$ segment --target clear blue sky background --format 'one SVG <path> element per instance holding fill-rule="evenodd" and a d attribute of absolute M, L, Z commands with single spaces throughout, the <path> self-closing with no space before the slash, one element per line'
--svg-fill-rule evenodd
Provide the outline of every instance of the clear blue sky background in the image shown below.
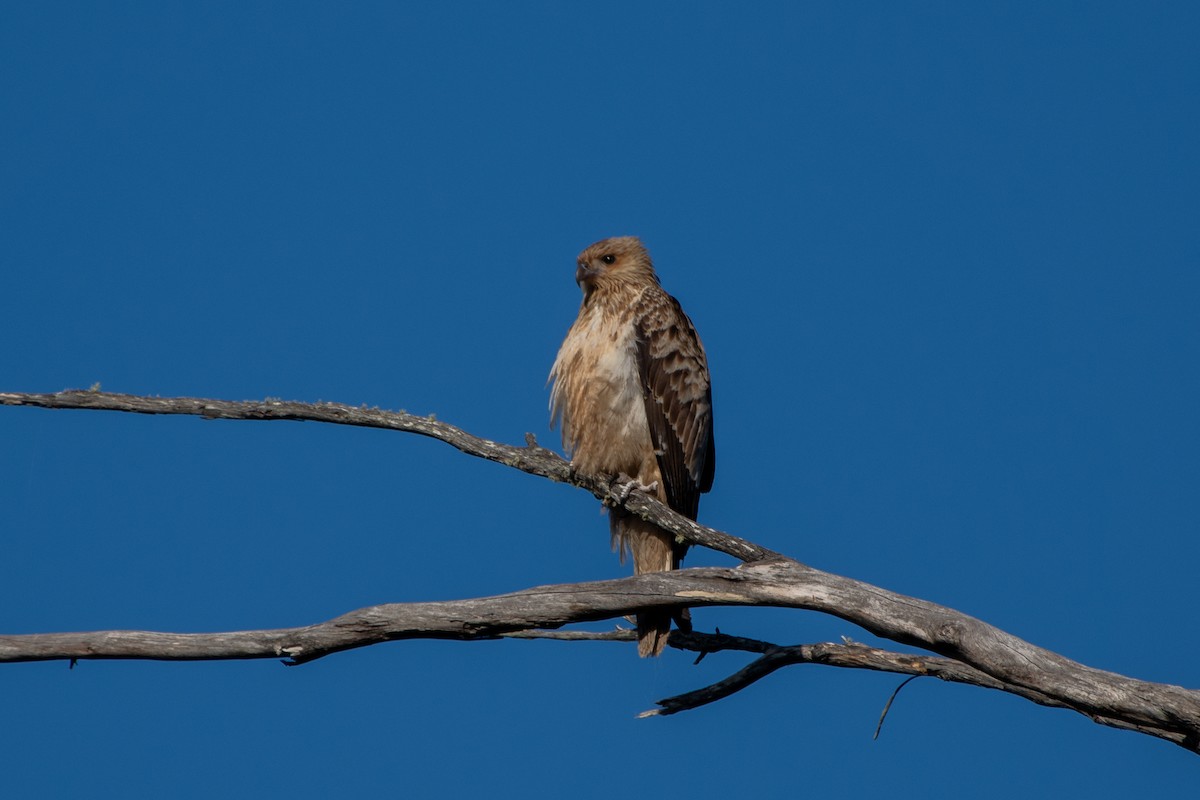
<path fill-rule="evenodd" d="M 578 304 L 573 257 L 602 236 L 638 233 L 703 334 L 714 377 L 720 465 L 700 518 L 826 569 L 950 605 L 1087 664 L 1149 679 L 1200 687 L 1196 626 L 1200 453 L 1200 113 L 1200 7 L 1193 3 L 669 4 L 127 3 L 6 3 L 0 13 L 0 389 L 42 391 L 93 385 L 130 393 L 338 401 L 435 414 L 486 437 L 517 443 L 531 430 L 548 442 L 545 375 Z M 814 667 L 787 670 L 718 705 L 668 719 L 635 720 L 656 699 L 716 681 L 747 661 L 738 654 L 639 661 L 627 644 L 399 642 L 291 668 L 264 662 L 20 664 L 0 668 L 0 749 L 6 794 L 17 796 L 420 796 L 857 796 L 900 788 L 937 798 L 1185 796 L 1197 786 L 1197 759 L 1174 746 L 988 691 L 918 680 L 899 695 L 879 742 L 870 733 L 898 677 Z M 594 499 L 412 436 L 311 424 L 230 422 L 0 408 L 0 630 L 16 632 L 126 628 L 209 631 L 308 624 L 377 602 L 457 598 L 622 574 Z M 850 624 L 797 611 L 703 610 L 697 626 L 789 643 L 871 637 Z M 696 552 L 690 564 L 729 564 L 716 554 Z"/>

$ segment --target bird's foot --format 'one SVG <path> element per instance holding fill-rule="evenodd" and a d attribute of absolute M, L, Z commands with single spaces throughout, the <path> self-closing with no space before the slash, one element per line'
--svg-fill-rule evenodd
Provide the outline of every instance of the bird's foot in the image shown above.
<path fill-rule="evenodd" d="M 658 491 L 658 481 L 654 481 L 647 485 L 642 483 L 636 479 L 631 477 L 624 473 L 620 473 L 613 484 L 613 488 L 621 504 L 624 504 L 635 489 L 653 495 Z"/>

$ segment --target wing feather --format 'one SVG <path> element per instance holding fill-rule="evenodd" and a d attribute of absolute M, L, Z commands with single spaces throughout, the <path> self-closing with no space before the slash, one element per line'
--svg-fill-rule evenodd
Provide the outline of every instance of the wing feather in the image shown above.
<path fill-rule="evenodd" d="M 715 448 L 710 381 L 704 349 L 692 323 L 674 298 L 655 287 L 644 293 L 636 314 L 638 366 L 642 382 L 646 415 L 668 502 L 672 508 L 693 519 L 697 516 L 700 494 L 711 489 L 715 467 Z"/>

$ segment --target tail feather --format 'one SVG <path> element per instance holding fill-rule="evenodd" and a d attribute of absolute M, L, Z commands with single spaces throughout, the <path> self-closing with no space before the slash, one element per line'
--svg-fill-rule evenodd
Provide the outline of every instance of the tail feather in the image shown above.
<path fill-rule="evenodd" d="M 671 613 L 655 612 L 641 612 L 637 617 L 638 653 L 640 657 L 657 657 L 664 651 L 669 636 L 671 625 Z"/>
<path fill-rule="evenodd" d="M 682 555 L 682 548 L 676 545 L 674 536 L 641 518 L 618 509 L 610 509 L 610 528 L 614 549 L 619 549 L 623 561 L 626 550 L 632 554 L 635 574 L 676 570 Z M 686 609 L 667 608 L 659 610 L 640 612 L 637 616 L 638 649 L 640 657 L 659 656 L 665 648 L 673 618 L 686 619 Z"/>

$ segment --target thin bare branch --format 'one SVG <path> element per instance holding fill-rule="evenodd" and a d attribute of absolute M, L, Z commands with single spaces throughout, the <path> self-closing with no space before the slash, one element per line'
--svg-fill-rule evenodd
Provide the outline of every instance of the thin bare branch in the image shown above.
<path fill-rule="evenodd" d="M 1007 692 L 1048 707 L 1079 710 L 1037 692 L 1008 685 L 980 671 L 952 659 L 921 654 L 898 653 L 851 642 L 806 644 L 783 646 L 759 640 L 716 633 L 671 631 L 668 643 L 673 648 L 705 654 L 727 651 L 760 653 L 764 656 L 728 678 L 698 690 L 658 701 L 659 708 L 642 712 L 639 717 L 664 716 L 698 708 L 744 689 L 782 667 L 800 664 L 814 664 L 844 668 L 873 670 L 911 676 L 889 696 L 875 732 L 876 738 L 885 717 L 900 689 L 910 681 L 920 677 L 935 677 L 945 681 Z M 560 631 L 529 630 L 505 634 L 506 638 L 634 642 L 637 634 L 632 630 L 596 631 Z M 1129 723 L 1123 720 L 1084 714 L 1099 724 L 1163 738 L 1193 750 L 1186 735 Z"/>
<path fill-rule="evenodd" d="M 892 652 L 856 643 L 826 643 L 780 646 L 754 640 L 695 632 L 686 634 L 676 631 L 671 634 L 670 645 L 681 649 L 712 652 L 721 648 L 765 653 L 763 657 L 729 678 L 700 690 L 659 701 L 660 709 L 644 712 L 641 716 L 679 713 L 712 702 L 748 686 L 778 669 L 795 664 L 818 664 L 843 668 L 865 669 L 921 677 L 935 677 L 945 681 L 1007 692 L 1044 706 L 1076 711 L 1103 725 L 1164 738 L 1193 751 L 1197 750 L 1194 738 L 1184 733 L 1164 730 L 1154 726 L 1132 723 L 1127 720 L 1090 713 L 1033 690 L 1004 683 L 983 672 L 953 659 L 936 656 Z M 894 699 L 897 689 L 888 700 L 889 707 Z"/>
<path fill-rule="evenodd" d="M 559 630 L 523 630 L 502 634 L 500 638 L 523 639 L 529 640 L 538 639 L 566 641 L 596 641 L 637 642 L 636 630 L 619 628 L 614 630 L 604 631 L 572 630 L 563 631 Z"/>
<path fill-rule="evenodd" d="M 68 390 L 56 393 L 26 393 L 0 392 L 0 405 L 64 409 L 106 410 L 155 415 L 188 415 L 211 419 L 268 421 L 272 420 L 311 421 L 414 433 L 442 441 L 466 454 L 496 462 L 531 474 L 583 488 L 608 505 L 620 505 L 692 543 L 727 554 L 747 563 L 783 557 L 779 554 L 742 539 L 702 525 L 679 514 L 642 491 L 632 491 L 626 498 L 606 476 L 578 475 L 560 455 L 538 445 L 533 434 L 527 433 L 524 447 L 503 444 L 469 434 L 462 429 L 429 416 L 331 403 L 305 403 L 270 399 L 259 401 L 234 401 L 183 397 L 163 398 L 83 390 Z"/>

